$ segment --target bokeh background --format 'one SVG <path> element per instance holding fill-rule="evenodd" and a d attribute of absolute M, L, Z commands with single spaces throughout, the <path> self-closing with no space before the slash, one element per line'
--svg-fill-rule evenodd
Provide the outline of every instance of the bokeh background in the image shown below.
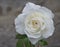
<path fill-rule="evenodd" d="M 47 39 L 48 43 L 48 45 L 44 47 L 60 47 L 60 0 L 0 0 L 0 47 L 16 47 L 16 41 L 15 37 L 16 33 L 14 26 L 14 20 L 17 16 L 20 12 L 21 13 L 22 10 L 27 2 L 32 2 L 39 5 L 47 7 L 52 10 L 55 15 L 54 19 L 55 31 L 53 35 L 54 36 L 52 36 Z"/>

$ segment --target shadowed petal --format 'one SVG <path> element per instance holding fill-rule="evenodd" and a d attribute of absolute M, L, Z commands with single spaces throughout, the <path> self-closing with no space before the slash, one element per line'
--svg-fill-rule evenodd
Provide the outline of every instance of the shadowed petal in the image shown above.
<path fill-rule="evenodd" d="M 17 32 L 21 34 L 24 34 L 25 24 L 24 26 L 25 16 L 27 14 L 22 13 L 24 14 L 19 14 L 17 18 L 15 20 L 15 27 Z"/>
<path fill-rule="evenodd" d="M 41 39 L 39 38 L 29 38 L 30 42 L 34 45 Z"/>

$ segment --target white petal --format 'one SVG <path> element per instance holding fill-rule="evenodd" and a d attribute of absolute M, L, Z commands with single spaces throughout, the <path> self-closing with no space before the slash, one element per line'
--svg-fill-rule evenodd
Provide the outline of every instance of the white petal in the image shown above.
<path fill-rule="evenodd" d="M 55 27 L 54 29 L 54 26 L 53 21 L 51 19 L 47 21 L 47 28 L 46 26 L 47 30 L 44 30 L 42 36 L 43 34 L 43 38 L 47 38 L 53 35 Z"/>
<path fill-rule="evenodd" d="M 24 13 L 28 12 L 35 11 L 43 12 L 41 13 L 46 15 L 45 16 L 52 18 L 54 17 L 54 15 L 51 10 L 45 7 L 38 5 L 33 4 L 35 3 L 28 2 L 22 12 L 26 12 Z"/>
<path fill-rule="evenodd" d="M 41 7 L 38 5 L 33 4 L 35 3 L 28 2 L 24 8 L 22 12 L 23 12 L 27 13 L 25 12 L 35 11 L 39 9 Z"/>
<path fill-rule="evenodd" d="M 18 16 L 15 20 L 15 24 L 16 32 L 21 33 L 19 34 L 24 34 L 25 24 L 24 26 L 25 16 L 27 14 L 22 13 L 24 14 L 19 14 Z"/>
<path fill-rule="evenodd" d="M 54 18 L 54 16 L 53 12 L 49 9 L 45 7 L 38 5 L 33 4 L 35 3 L 28 2 L 24 8 L 22 12 L 26 13 L 27 12 L 37 11 L 43 14 L 44 14 L 44 16 L 52 18 Z"/>
<path fill-rule="evenodd" d="M 40 38 L 41 36 L 41 32 L 36 33 L 32 33 L 32 32 L 28 30 L 28 32 L 25 28 L 25 33 L 28 37 L 29 38 Z"/>
<path fill-rule="evenodd" d="M 44 11 L 44 15 L 45 13 L 47 17 L 54 18 L 54 16 L 53 12 L 49 9 L 45 7 L 42 6 L 42 11 Z"/>
<path fill-rule="evenodd" d="M 39 38 L 29 38 L 30 42 L 34 45 L 41 39 Z"/>

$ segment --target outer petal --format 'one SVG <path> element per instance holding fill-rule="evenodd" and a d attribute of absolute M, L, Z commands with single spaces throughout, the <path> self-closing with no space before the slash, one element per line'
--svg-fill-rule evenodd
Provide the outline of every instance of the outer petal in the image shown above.
<path fill-rule="evenodd" d="M 40 38 L 41 37 L 41 33 L 36 34 L 30 33 L 26 31 L 25 30 L 25 34 L 29 37 L 27 38 Z"/>
<path fill-rule="evenodd" d="M 16 32 L 18 32 L 20 34 L 25 34 L 24 31 L 25 27 L 24 22 L 26 15 L 25 17 L 26 13 L 22 13 L 24 14 L 19 14 L 18 16 L 15 20 L 15 24 Z"/>
<path fill-rule="evenodd" d="M 45 7 L 42 6 L 42 9 L 41 9 L 45 15 L 46 16 L 52 18 L 54 18 L 54 16 L 53 12 L 49 9 Z"/>
<path fill-rule="evenodd" d="M 24 8 L 22 12 L 26 12 L 24 13 L 29 12 L 39 10 L 41 6 L 37 5 L 33 4 L 35 3 L 28 2 Z"/>
<path fill-rule="evenodd" d="M 53 35 L 55 27 L 54 29 L 54 25 L 52 19 L 49 20 L 49 18 L 46 22 L 46 29 L 48 30 L 44 30 L 42 33 L 43 38 L 47 38 Z"/>
<path fill-rule="evenodd" d="M 43 38 L 29 38 L 30 42 L 34 45 L 41 39 Z"/>
<path fill-rule="evenodd" d="M 25 12 L 37 11 L 43 14 L 44 14 L 44 16 L 51 18 L 55 17 L 54 16 L 54 15 L 51 10 L 45 7 L 38 5 L 33 4 L 35 3 L 28 2 L 22 12 L 27 13 Z"/>

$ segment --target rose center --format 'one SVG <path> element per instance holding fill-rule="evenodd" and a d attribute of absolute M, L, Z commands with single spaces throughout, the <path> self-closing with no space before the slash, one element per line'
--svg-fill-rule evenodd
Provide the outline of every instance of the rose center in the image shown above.
<path fill-rule="evenodd" d="M 34 26 L 38 24 L 36 20 L 32 20 L 32 25 Z"/>
<path fill-rule="evenodd" d="M 32 27 L 35 28 L 39 28 L 39 21 L 37 20 L 32 20 Z"/>

